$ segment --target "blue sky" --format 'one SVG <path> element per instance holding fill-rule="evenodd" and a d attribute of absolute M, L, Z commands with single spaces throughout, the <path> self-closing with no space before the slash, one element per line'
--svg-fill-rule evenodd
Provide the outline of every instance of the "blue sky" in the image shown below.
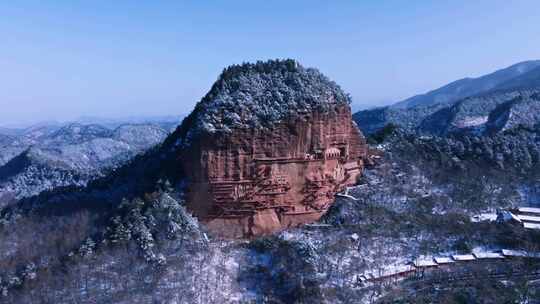
<path fill-rule="evenodd" d="M 296 58 L 305 66 L 317 67 L 351 94 L 356 106 L 374 106 L 396 101 L 434 88 L 462 77 L 481 75 L 523 60 L 540 59 L 540 4 L 537 0 L 523 1 L 480 0 L 476 1 L 289 1 L 84 1 L 52 0 L 30 1 L 0 1 L 0 107 L 0 125 L 48 120 L 68 120 L 83 116 L 115 117 L 149 115 L 175 115 L 189 112 L 197 101 L 204 95 L 223 68 L 230 64 L 273 58 Z"/>

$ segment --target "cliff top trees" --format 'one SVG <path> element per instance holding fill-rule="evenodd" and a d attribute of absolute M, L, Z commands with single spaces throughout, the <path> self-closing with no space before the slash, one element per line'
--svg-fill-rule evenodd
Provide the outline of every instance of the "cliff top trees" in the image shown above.
<path fill-rule="evenodd" d="M 311 112 L 318 109 L 325 111 L 331 110 L 334 105 L 350 104 L 350 97 L 340 87 L 317 70 L 312 68 L 305 68 L 294 60 L 289 59 L 252 63 L 231 66 L 225 69 L 209 91 L 196 106 L 194 111 L 184 120 L 179 130 L 179 136 L 184 143 L 195 134 L 206 133 L 227 132 L 235 128 L 269 128 L 275 123 L 294 115 Z"/>

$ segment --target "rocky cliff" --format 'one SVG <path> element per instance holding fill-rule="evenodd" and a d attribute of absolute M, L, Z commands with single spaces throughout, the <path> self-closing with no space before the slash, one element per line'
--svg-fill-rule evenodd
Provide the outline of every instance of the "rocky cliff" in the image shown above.
<path fill-rule="evenodd" d="M 322 216 L 332 203 L 336 193 L 355 183 L 363 168 L 366 151 L 365 139 L 351 118 L 348 96 L 335 84 L 314 69 L 305 69 L 293 60 L 285 60 L 235 66 L 225 70 L 211 90 L 197 106 L 176 133 L 183 169 L 189 181 L 187 207 L 216 234 L 228 237 L 247 237 L 265 234 L 317 220 Z"/>

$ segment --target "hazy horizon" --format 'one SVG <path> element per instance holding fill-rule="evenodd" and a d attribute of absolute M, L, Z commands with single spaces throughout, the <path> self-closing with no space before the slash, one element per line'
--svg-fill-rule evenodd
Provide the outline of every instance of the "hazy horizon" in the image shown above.
<path fill-rule="evenodd" d="M 84 116 L 107 118 L 180 115 L 189 113 L 226 66 L 243 62 L 279 58 L 294 58 L 307 67 L 316 67 L 352 95 L 354 109 L 386 105 L 430 90 L 460 78 L 480 76 L 522 61 L 540 59 L 540 28 L 536 25 L 540 15 L 540 3 L 533 1 L 459 1 L 448 3 L 425 1 L 383 1 L 363 2 L 345 1 L 338 4 L 321 1 L 274 2 L 254 4 L 248 1 L 204 3 L 137 3 L 125 1 L 97 1 L 85 4 L 50 1 L 22 1 L 15 3 L 0 3 L 1 19 L 0 24 L 3 46 L 0 50 L 1 81 L 4 89 L 0 91 L 0 125 L 17 125 L 48 121 L 68 121 Z"/>
<path fill-rule="evenodd" d="M 74 123 L 85 124 L 114 124 L 131 123 L 136 124 L 145 123 L 172 122 L 174 121 L 180 123 L 183 118 L 188 114 L 184 113 L 178 113 L 180 114 L 162 115 L 128 115 L 124 116 L 104 115 L 85 115 L 62 119 L 48 119 L 12 122 L 10 123 L 0 123 L 0 128 L 11 129 L 22 129 L 44 125 L 53 126 L 62 126 Z"/>

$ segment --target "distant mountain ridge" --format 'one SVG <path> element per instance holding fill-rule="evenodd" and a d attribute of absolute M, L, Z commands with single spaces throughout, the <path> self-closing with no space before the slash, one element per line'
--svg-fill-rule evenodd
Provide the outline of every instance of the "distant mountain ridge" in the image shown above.
<path fill-rule="evenodd" d="M 444 135 L 450 132 L 463 131 L 467 130 L 486 134 L 503 128 L 495 128 L 485 129 L 491 112 L 501 104 L 518 97 L 530 100 L 527 104 L 531 110 L 535 108 L 537 97 L 536 90 L 540 88 L 540 60 L 535 61 L 526 61 L 478 78 L 467 78 L 459 80 L 425 94 L 415 96 L 390 106 L 369 110 L 360 111 L 354 114 L 354 119 L 363 131 L 369 135 L 389 124 L 397 125 L 410 131 L 416 131 L 429 134 Z M 531 125 L 534 115 L 516 115 L 515 109 L 513 117 L 512 126 L 521 124 L 517 118 L 521 117 L 527 120 L 524 124 Z M 519 111 L 527 111 L 526 107 L 520 106 Z"/>
<path fill-rule="evenodd" d="M 45 139 L 44 144 L 48 145 L 53 143 L 68 144 L 76 144 L 98 138 L 109 137 L 112 135 L 112 131 L 109 129 L 99 125 L 95 124 L 84 125 L 79 123 L 74 123 L 59 129 L 50 135 L 49 137 Z"/>
<path fill-rule="evenodd" d="M 0 198 L 8 192 L 19 198 L 37 194 L 44 190 L 52 189 L 56 187 L 74 185 L 83 186 L 91 179 L 102 175 L 126 162 L 136 155 L 162 142 L 170 132 L 158 125 L 150 124 L 130 124 L 122 125 L 113 130 L 97 124 L 86 125 L 78 123 L 74 123 L 63 127 L 49 126 L 43 126 L 27 129 L 25 133 L 18 136 L 0 135 Z"/>
<path fill-rule="evenodd" d="M 479 134 L 490 134 L 508 129 L 512 126 L 517 126 L 523 124 L 534 126 L 534 116 L 527 118 L 525 112 L 534 112 L 535 105 L 540 103 L 540 89 L 519 89 L 521 90 L 500 91 L 467 98 L 457 102 L 450 106 L 441 109 L 424 118 L 418 126 L 417 129 L 420 133 L 444 136 L 450 133 L 467 131 Z M 512 123 L 507 123 L 510 118 L 510 113 L 512 113 Z M 507 118 L 503 118 L 502 113 L 506 113 Z"/>
<path fill-rule="evenodd" d="M 55 130 L 72 125 L 97 125 L 108 129 L 113 130 L 123 125 L 148 124 L 158 125 L 164 129 L 172 132 L 183 118 L 183 115 L 167 115 L 163 116 L 136 116 L 120 118 L 105 118 L 89 116 L 82 116 L 74 120 L 62 122 L 54 121 L 46 121 L 30 124 L 23 124 L 12 126 L 8 126 L 0 125 L 0 135 L 20 136 L 33 130 L 44 129 Z"/>
<path fill-rule="evenodd" d="M 514 89 L 525 88 L 540 87 L 540 66 L 539 66 L 529 71 L 507 81 L 497 86 L 496 90 L 503 90 Z"/>
<path fill-rule="evenodd" d="M 399 102 L 390 107 L 399 109 L 420 106 L 426 106 L 436 104 L 449 104 L 461 99 L 493 90 L 500 89 L 507 89 L 519 87 L 523 84 L 523 80 L 533 77 L 538 85 L 538 79 L 533 76 L 540 74 L 540 60 L 534 60 L 517 63 L 511 66 L 477 78 L 466 78 L 455 81 L 437 89 L 431 91 L 424 94 L 417 95 Z M 532 75 L 527 75 L 530 71 L 534 71 Z"/>

